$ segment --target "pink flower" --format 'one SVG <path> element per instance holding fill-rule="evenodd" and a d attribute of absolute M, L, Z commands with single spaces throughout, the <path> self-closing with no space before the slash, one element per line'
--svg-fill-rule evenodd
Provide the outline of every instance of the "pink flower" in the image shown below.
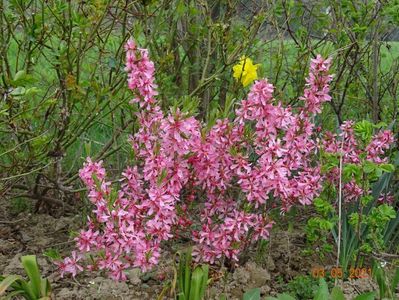
<path fill-rule="evenodd" d="M 97 245 L 97 238 L 99 234 L 99 232 L 98 231 L 94 232 L 90 229 L 86 231 L 82 230 L 79 235 L 75 240 L 77 242 L 77 246 L 80 252 L 88 252 L 90 251 L 92 247 L 96 247 Z"/>
<path fill-rule="evenodd" d="M 65 273 L 70 273 L 74 277 L 78 274 L 76 273 L 83 271 L 83 267 L 77 263 L 84 257 L 80 254 L 77 254 L 77 252 L 72 250 L 71 257 L 66 257 L 62 262 L 58 262 L 55 264 L 57 264 L 59 268 L 61 273 L 61 277 L 63 277 Z"/>

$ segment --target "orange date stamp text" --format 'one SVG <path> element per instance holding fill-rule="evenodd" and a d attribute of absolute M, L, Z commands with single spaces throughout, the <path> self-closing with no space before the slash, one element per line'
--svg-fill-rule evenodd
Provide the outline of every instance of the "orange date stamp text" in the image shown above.
<path fill-rule="evenodd" d="M 350 267 L 346 272 L 340 267 L 325 267 L 319 266 L 317 267 L 313 267 L 311 270 L 311 276 L 314 278 L 323 278 L 328 277 L 340 279 L 352 279 L 371 278 L 372 274 L 372 271 L 370 267 Z"/>

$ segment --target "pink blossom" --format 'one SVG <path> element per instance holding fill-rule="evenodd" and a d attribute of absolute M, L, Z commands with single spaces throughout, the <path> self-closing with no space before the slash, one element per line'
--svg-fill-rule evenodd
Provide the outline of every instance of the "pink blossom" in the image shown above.
<path fill-rule="evenodd" d="M 65 257 L 63 261 L 55 263 L 57 264 L 59 268 L 61 273 L 61 277 L 63 277 L 65 273 L 70 273 L 74 278 L 79 272 L 83 271 L 83 267 L 77 263 L 84 257 L 82 255 L 77 253 L 76 251 L 72 251 L 71 256 L 72 257 Z"/>

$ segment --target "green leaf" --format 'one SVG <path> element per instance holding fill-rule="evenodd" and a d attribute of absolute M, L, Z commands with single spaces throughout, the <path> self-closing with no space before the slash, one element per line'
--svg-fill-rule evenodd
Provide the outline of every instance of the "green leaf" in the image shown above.
<path fill-rule="evenodd" d="M 243 300 L 259 300 L 260 298 L 260 290 L 259 288 L 255 288 L 245 292 L 243 296 Z"/>
<path fill-rule="evenodd" d="M 11 91 L 13 92 L 9 93 L 13 96 L 21 96 L 25 94 L 26 90 L 24 87 L 19 87 L 21 86 L 17 87 Z"/>
<path fill-rule="evenodd" d="M 108 63 L 108 65 L 111 69 L 115 69 L 117 65 L 117 61 L 114 57 L 110 57 Z"/>
<path fill-rule="evenodd" d="M 391 284 L 391 290 L 394 291 L 395 291 L 398 286 L 399 282 L 399 268 L 397 268 L 395 273 L 392 279 Z"/>
<path fill-rule="evenodd" d="M 319 287 L 314 298 L 314 300 L 325 300 L 329 298 L 329 293 L 327 284 L 323 277 L 321 278 L 319 282 Z"/>
<path fill-rule="evenodd" d="M 26 295 L 27 295 L 27 299 L 32 300 L 37 299 L 37 297 L 34 292 L 29 282 L 24 281 L 20 281 L 22 291 L 23 289 Z"/>
<path fill-rule="evenodd" d="M 43 251 L 43 255 L 51 259 L 56 260 L 60 260 L 61 258 L 61 256 L 58 250 L 51 248 L 49 249 L 44 252 Z"/>
<path fill-rule="evenodd" d="M 200 290 L 200 294 L 201 300 L 204 297 L 208 284 L 209 266 L 207 265 L 203 265 L 202 268 L 203 274 L 201 286 Z"/>
<path fill-rule="evenodd" d="M 368 196 L 362 196 L 360 199 L 361 202 L 363 206 L 365 206 L 373 200 L 373 197 L 370 195 L 366 195 Z"/>
<path fill-rule="evenodd" d="M 278 294 L 277 297 L 266 297 L 266 299 L 264 300 L 296 300 L 295 298 L 287 294 Z M 245 300 L 244 298 L 243 300 Z"/>
<path fill-rule="evenodd" d="M 44 296 L 42 299 L 47 298 L 50 294 L 52 290 L 51 285 L 48 279 L 46 278 L 41 280 L 41 295 Z"/>
<path fill-rule="evenodd" d="M 382 164 L 378 167 L 381 167 L 379 168 L 388 173 L 389 173 L 393 172 L 395 169 L 394 165 L 392 164 Z"/>
<path fill-rule="evenodd" d="M 361 174 L 361 168 L 359 165 L 353 164 L 345 164 L 343 170 L 343 174 L 346 179 L 352 179 L 352 176 L 356 178 L 360 178 Z"/>
<path fill-rule="evenodd" d="M 360 138 L 363 142 L 367 143 L 370 141 L 373 131 L 373 124 L 370 122 L 366 120 L 363 120 L 355 124 L 354 129 L 354 131 L 357 137 Z"/>
<path fill-rule="evenodd" d="M 394 208 L 391 206 L 385 203 L 385 204 L 380 205 L 378 209 L 382 216 L 389 219 L 394 219 L 396 217 L 396 213 Z"/>
<path fill-rule="evenodd" d="M 335 287 L 332 289 L 331 296 L 331 300 L 345 300 L 345 297 L 342 291 L 339 287 Z"/>
<path fill-rule="evenodd" d="M 23 81 L 26 76 L 26 71 L 24 70 L 20 70 L 22 71 L 18 71 L 15 75 L 13 80 L 15 84 L 16 83 L 19 81 Z"/>
<path fill-rule="evenodd" d="M 370 161 L 366 160 L 364 163 L 364 167 L 363 168 L 365 173 L 369 174 L 370 173 L 371 173 L 376 170 L 378 166 L 374 163 Z"/>
<path fill-rule="evenodd" d="M 27 255 L 21 257 L 21 261 L 24 268 L 30 280 L 29 284 L 32 290 L 37 299 L 40 295 L 41 287 L 41 282 L 42 280 L 40 272 L 35 255 Z"/>
<path fill-rule="evenodd" d="M 332 205 L 327 201 L 323 199 L 319 198 L 316 198 L 313 203 L 317 211 L 318 212 L 324 216 L 326 216 L 330 213 L 334 211 L 334 209 Z"/>
<path fill-rule="evenodd" d="M 194 271 L 191 278 L 190 294 L 189 299 L 192 300 L 200 300 L 202 299 L 202 295 L 200 293 L 202 286 L 203 279 L 204 273 L 202 269 L 203 268 L 197 267 Z"/>
<path fill-rule="evenodd" d="M 190 247 L 187 251 L 187 252 L 185 255 L 185 259 L 184 278 L 184 294 L 187 296 L 189 296 L 190 292 L 191 282 L 191 268 L 192 258 L 191 249 Z"/>
<path fill-rule="evenodd" d="M 372 193 L 374 198 L 377 199 L 382 194 L 384 190 L 386 190 L 392 178 L 393 173 L 384 173 L 375 184 L 374 184 Z"/>
<path fill-rule="evenodd" d="M 21 276 L 15 275 L 10 275 L 6 277 L 0 282 L 0 296 L 5 293 L 6 290 L 15 282 L 19 280 L 22 280 Z"/>
<path fill-rule="evenodd" d="M 40 89 L 36 87 L 32 87 L 28 89 L 27 89 L 25 93 L 25 96 L 32 96 L 39 93 L 40 91 Z"/>
<path fill-rule="evenodd" d="M 354 227 L 356 227 L 359 222 L 359 214 L 356 212 L 349 214 L 349 219 L 348 223 Z"/>
<path fill-rule="evenodd" d="M 378 129 L 389 126 L 386 124 L 388 123 L 383 122 L 379 122 L 379 123 L 373 125 L 373 127 Z"/>
<path fill-rule="evenodd" d="M 354 300 L 374 300 L 376 295 L 376 292 L 367 292 L 369 293 L 365 293 L 360 295 L 353 299 Z"/>
<path fill-rule="evenodd" d="M 25 291 L 23 290 L 16 290 L 11 292 L 10 292 L 3 298 L 0 299 L 5 300 L 11 300 L 16 298 L 13 298 L 19 295 L 25 294 Z"/>

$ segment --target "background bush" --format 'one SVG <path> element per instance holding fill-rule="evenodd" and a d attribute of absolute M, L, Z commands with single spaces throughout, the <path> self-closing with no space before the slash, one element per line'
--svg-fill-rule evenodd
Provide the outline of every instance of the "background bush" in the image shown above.
<path fill-rule="evenodd" d="M 160 100 L 164 109 L 172 105 L 196 114 L 210 125 L 219 116 L 229 116 L 238 100 L 245 95 L 245 90 L 232 78 L 232 66 L 244 55 L 261 64 L 260 73 L 276 84 L 276 96 L 293 105 L 302 93 L 309 62 L 317 53 L 333 57 L 333 71 L 335 78 L 332 88 L 333 100 L 317 122 L 325 128 L 334 129 L 345 119 L 369 119 L 375 122 L 384 121 L 397 132 L 398 94 L 398 67 L 399 45 L 395 40 L 398 35 L 399 1 L 312 1 L 158 0 L 125 1 L 119 0 L 47 0 L 0 0 L 0 183 L 0 193 L 10 199 L 33 198 L 36 212 L 42 207 L 61 206 L 69 210 L 80 189 L 77 179 L 77 171 L 87 154 L 98 160 L 107 157 L 108 170 L 120 171 L 131 154 L 125 139 L 135 131 L 135 109 L 128 103 L 131 97 L 126 88 L 126 76 L 123 69 L 123 45 L 129 36 L 133 36 L 142 47 L 149 48 L 157 69 L 157 80 L 160 84 Z"/>

